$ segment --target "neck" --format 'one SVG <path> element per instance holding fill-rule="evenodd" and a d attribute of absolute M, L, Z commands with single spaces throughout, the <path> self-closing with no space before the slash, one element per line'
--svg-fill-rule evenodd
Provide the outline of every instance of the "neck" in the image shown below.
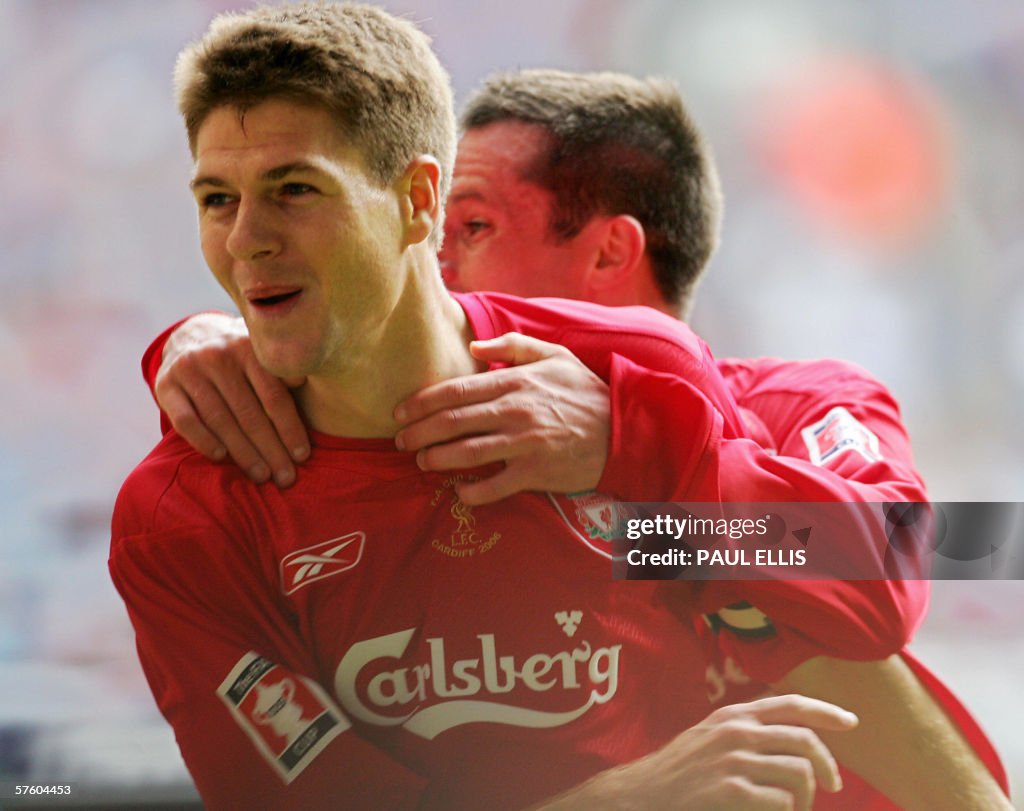
<path fill-rule="evenodd" d="M 444 288 L 438 269 L 427 262 L 419 273 L 411 273 L 389 316 L 376 332 L 345 348 L 347 355 L 325 373 L 310 375 L 297 393 L 297 400 L 308 424 L 314 429 L 331 435 L 364 438 L 395 436 L 399 427 L 392 416 L 396 405 L 421 388 L 450 378 L 475 373 L 483 367 L 469 355 L 468 345 L 473 337 L 465 312 Z"/>
<path fill-rule="evenodd" d="M 636 265 L 631 273 L 622 274 L 615 282 L 601 287 L 588 289 L 586 299 L 607 306 L 624 306 L 643 305 L 657 310 L 680 320 L 683 315 L 678 306 L 666 301 L 655 279 L 649 258 L 645 255 L 641 261 Z"/>

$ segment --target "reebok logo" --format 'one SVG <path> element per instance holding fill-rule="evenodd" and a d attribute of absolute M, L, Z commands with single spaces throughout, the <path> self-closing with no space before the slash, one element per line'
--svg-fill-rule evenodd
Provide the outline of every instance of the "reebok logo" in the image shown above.
<path fill-rule="evenodd" d="M 357 565 L 361 559 L 365 540 L 365 533 L 358 531 L 291 553 L 282 559 L 280 565 L 281 586 L 284 594 L 289 595 L 309 584 L 351 569 Z"/>

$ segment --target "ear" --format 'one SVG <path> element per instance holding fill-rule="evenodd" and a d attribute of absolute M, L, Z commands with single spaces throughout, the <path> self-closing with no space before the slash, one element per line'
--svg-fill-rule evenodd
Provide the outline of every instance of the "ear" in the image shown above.
<path fill-rule="evenodd" d="M 594 291 L 603 291 L 626 284 L 642 266 L 646 247 L 646 241 L 643 228 L 637 219 L 630 215 L 621 214 L 603 219 L 599 238 L 597 258 L 588 275 L 588 282 Z"/>
<path fill-rule="evenodd" d="M 403 244 L 407 246 L 425 241 L 434 229 L 440 214 L 440 198 L 439 187 L 441 171 L 438 161 L 430 155 L 420 155 L 411 162 L 399 180 L 400 201 L 403 224 Z"/>

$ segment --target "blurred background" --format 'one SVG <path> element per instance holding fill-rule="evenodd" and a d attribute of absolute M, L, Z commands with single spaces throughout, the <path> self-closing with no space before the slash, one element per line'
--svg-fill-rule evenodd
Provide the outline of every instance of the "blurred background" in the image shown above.
<path fill-rule="evenodd" d="M 409 17 L 431 34 L 461 100 L 489 71 L 544 65 L 672 76 L 716 150 L 727 202 L 723 242 L 698 297 L 693 322 L 719 356 L 843 357 L 858 362 L 889 384 L 902 404 L 921 468 L 937 501 L 1024 501 L 1022 409 L 1024 366 L 1024 5 L 1015 0 L 930 0 L 774 0 L 518 0 L 514 3 L 459 0 L 388 0 L 386 8 Z M 163 327 L 193 310 L 228 305 L 201 263 L 188 181 L 190 162 L 171 98 L 170 75 L 176 52 L 218 12 L 244 4 L 213 0 L 0 0 L 0 379 L 6 380 L 0 414 L 0 777 L 49 783 L 75 781 L 80 797 L 176 802 L 191 795 L 171 732 L 158 715 L 134 657 L 130 628 L 106 572 L 109 517 L 119 484 L 158 438 L 157 414 L 137 368 L 144 347 Z M 915 650 L 965 699 L 1001 750 L 1019 792 L 1024 791 L 1024 589 L 1021 582 L 940 582 Z"/>

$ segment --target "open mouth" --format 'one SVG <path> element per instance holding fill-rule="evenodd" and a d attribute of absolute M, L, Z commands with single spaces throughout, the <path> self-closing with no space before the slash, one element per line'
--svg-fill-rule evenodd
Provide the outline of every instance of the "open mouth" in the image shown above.
<path fill-rule="evenodd" d="M 300 288 L 275 291 L 269 293 L 257 295 L 250 295 L 249 300 L 252 305 L 261 308 L 267 308 L 279 306 L 294 299 L 302 292 Z"/>

